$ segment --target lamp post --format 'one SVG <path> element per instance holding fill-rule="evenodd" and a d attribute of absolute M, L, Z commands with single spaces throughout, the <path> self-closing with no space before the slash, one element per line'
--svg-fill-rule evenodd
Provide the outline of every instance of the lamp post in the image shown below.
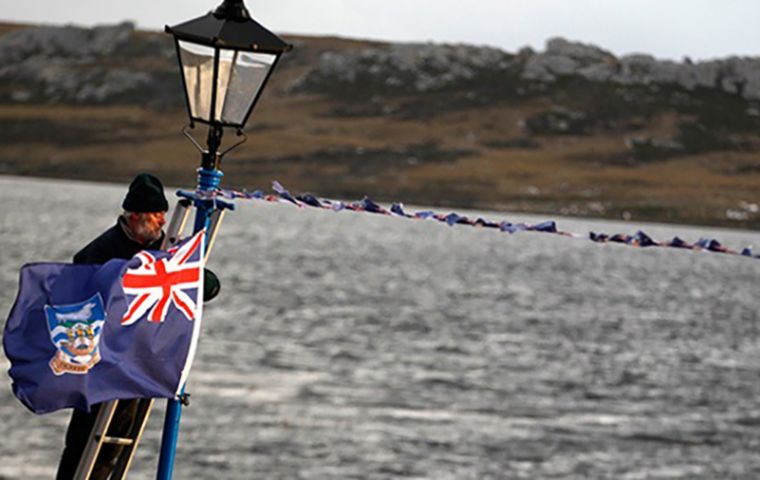
<path fill-rule="evenodd" d="M 252 19 L 242 0 L 226 0 L 214 10 L 205 15 L 171 27 L 166 26 L 165 31 L 174 37 L 191 128 L 198 122 L 208 125 L 207 150 L 203 152 L 198 186 L 204 191 L 218 186 L 219 175 L 206 178 L 206 174 L 218 169 L 221 156 L 219 152 L 224 127 L 235 128 L 240 135 L 280 56 L 293 47 Z"/>
<path fill-rule="evenodd" d="M 216 9 L 203 16 L 172 26 L 166 26 L 165 31 L 174 37 L 185 96 L 190 128 L 199 123 L 208 125 L 207 148 L 203 149 L 185 129 L 184 133 L 202 153 L 197 188 L 200 192 L 213 192 L 219 187 L 223 174 L 219 168 L 222 156 L 246 140 L 242 131 L 281 55 L 293 48 L 253 19 L 242 0 L 224 0 Z M 166 480 L 172 477 L 182 403 L 178 400 L 170 400 L 167 405 L 157 479 Z M 196 207 L 194 233 L 208 227 L 213 213 L 220 205 L 198 196 L 190 196 Z M 243 139 L 225 150 L 220 150 L 224 128 L 233 128 Z"/>

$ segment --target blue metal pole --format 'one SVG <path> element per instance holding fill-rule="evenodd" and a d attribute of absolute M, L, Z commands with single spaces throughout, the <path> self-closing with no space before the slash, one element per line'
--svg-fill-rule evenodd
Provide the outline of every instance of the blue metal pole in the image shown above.
<path fill-rule="evenodd" d="M 162 436 L 161 447 L 157 477 L 158 480 L 171 480 L 173 473 L 182 409 L 182 402 L 177 399 L 168 399 Z M 214 191 L 219 187 L 223 174 L 219 169 L 202 167 L 198 171 L 198 191 Z M 207 240 L 209 232 L 207 228 L 214 209 L 213 204 L 199 200 L 195 202 L 196 208 L 196 214 L 194 228 L 194 233 L 206 228 Z M 181 396 L 185 395 L 185 390 L 183 386 Z"/>

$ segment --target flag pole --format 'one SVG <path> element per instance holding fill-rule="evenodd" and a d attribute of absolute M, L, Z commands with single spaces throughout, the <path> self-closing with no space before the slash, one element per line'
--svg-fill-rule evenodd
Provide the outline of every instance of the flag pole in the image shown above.
<path fill-rule="evenodd" d="M 211 199 L 211 194 L 219 188 L 224 173 L 218 168 L 221 157 L 218 152 L 223 133 L 222 126 L 210 126 L 207 142 L 209 150 L 203 151 L 201 166 L 197 171 L 198 177 L 198 183 L 196 192 L 189 192 L 179 191 L 178 195 L 192 201 L 196 209 L 196 213 L 193 234 L 206 228 L 206 251 L 203 258 L 207 258 L 212 242 L 208 240 L 214 238 L 220 226 L 221 221 L 213 221 L 214 213 L 219 210 L 234 209 L 234 205 L 230 203 Z M 182 411 L 182 407 L 189 405 L 189 396 L 184 385 L 178 398 L 168 399 L 163 428 L 157 480 L 171 480 L 173 473 Z"/>

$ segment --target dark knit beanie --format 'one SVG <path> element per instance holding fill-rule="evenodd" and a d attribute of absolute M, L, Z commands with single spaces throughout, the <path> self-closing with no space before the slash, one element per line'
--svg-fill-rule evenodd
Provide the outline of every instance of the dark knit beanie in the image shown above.
<path fill-rule="evenodd" d="M 122 208 L 127 211 L 140 213 L 147 212 L 163 212 L 168 211 L 168 204 L 161 181 L 156 177 L 147 173 L 142 173 L 137 175 L 130 185 L 129 190 L 122 204 Z"/>

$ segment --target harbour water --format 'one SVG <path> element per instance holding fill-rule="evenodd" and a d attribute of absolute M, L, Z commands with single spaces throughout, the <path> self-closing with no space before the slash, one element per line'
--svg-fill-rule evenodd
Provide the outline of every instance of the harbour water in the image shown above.
<path fill-rule="evenodd" d="M 339 213 L 242 200 L 225 221 L 209 266 L 222 280 L 222 296 L 206 305 L 203 334 L 189 386 L 193 402 L 183 415 L 175 478 L 226 479 L 384 479 L 388 478 L 451 479 L 528 478 L 703 479 L 760 477 L 760 339 L 758 286 L 760 260 L 671 249 L 639 249 L 536 233 L 505 234 L 494 231 L 346 212 Z M 0 311 L 7 315 L 16 292 L 18 267 L 31 261 L 64 261 L 114 221 L 126 186 L 0 177 Z M 35 416 L 13 398 L 7 374 L 0 389 L 0 479 L 53 479 L 69 412 Z M 645 225 L 654 238 L 714 236 L 730 247 L 760 246 L 760 233 L 666 225 Z M 164 402 L 152 417 L 129 478 L 155 478 Z M 642 225 L 559 218 L 563 230 L 634 233 Z M 526 219 L 503 213 L 485 213 L 490 218 Z M 9 363 L 2 357 L 0 370 L 6 371 Z"/>

